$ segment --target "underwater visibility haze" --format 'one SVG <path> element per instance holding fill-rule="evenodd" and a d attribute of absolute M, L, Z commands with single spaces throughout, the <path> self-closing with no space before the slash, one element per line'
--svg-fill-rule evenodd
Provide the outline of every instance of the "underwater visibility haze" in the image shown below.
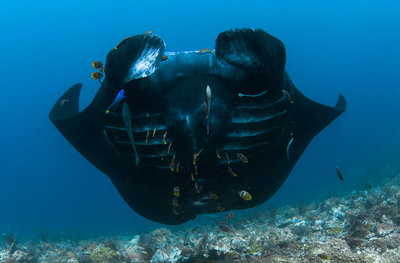
<path fill-rule="evenodd" d="M 398 120 L 400 91 L 398 80 L 400 65 L 400 4 L 396 1 L 288 1 L 210 1 L 194 2 L 84 1 L 53 2 L 49 1 L 4 1 L 0 4 L 1 62 L 1 142 L 0 233 L 17 233 L 21 237 L 36 238 L 41 231 L 105 235 L 114 233 L 131 234 L 163 226 L 145 218 L 168 224 L 184 223 L 196 214 L 251 207 L 240 195 L 242 190 L 254 197 L 265 195 L 256 204 L 261 204 L 282 186 L 271 199 L 261 206 L 295 204 L 302 200 L 317 201 L 324 196 L 356 190 L 364 183 L 373 184 L 385 176 L 383 167 L 399 167 L 400 125 Z M 269 106 L 268 113 L 289 113 L 272 126 L 235 128 L 235 124 L 227 122 L 227 112 L 234 109 L 237 122 L 243 121 L 241 108 L 255 105 L 251 100 L 262 100 L 264 95 Z M 184 191 L 198 192 L 190 175 L 196 165 L 208 161 L 214 165 L 203 165 L 209 177 L 211 168 L 232 177 L 227 181 L 221 180 L 201 181 L 208 199 L 197 209 Z M 56 102 L 62 107 L 75 102 L 74 110 L 93 109 L 70 131 L 64 132 L 71 125 L 57 122 L 59 111 L 50 116 L 56 127 L 94 166 L 84 158 L 69 144 L 48 119 L 48 113 Z M 262 136 L 252 142 L 254 146 L 267 139 L 277 143 L 274 152 L 264 149 L 245 153 L 243 144 L 224 159 L 224 166 L 218 166 L 218 153 L 224 156 L 227 147 L 249 133 Z M 129 67 L 138 57 L 125 58 L 144 46 L 160 52 L 146 54 L 154 57 L 152 72 L 131 72 L 127 78 Z M 149 183 L 146 187 L 110 180 L 102 171 L 109 175 L 115 172 L 143 175 Z M 282 53 L 278 50 L 263 50 L 255 43 L 265 36 L 284 43 L 286 50 L 286 74 L 281 64 Z M 95 97 L 101 85 L 91 78 L 93 61 L 102 61 L 105 66 L 105 77 L 99 95 Z M 76 83 L 83 83 L 79 103 L 61 95 Z M 291 131 L 293 122 L 315 130 L 302 133 L 306 138 L 301 146 L 296 145 L 296 129 Z M 141 113 L 153 115 L 158 127 L 145 124 L 141 127 L 135 126 L 135 120 Z M 343 94 L 348 104 L 347 111 L 315 137 L 308 146 L 310 139 L 345 109 L 343 96 L 335 108 L 338 94 Z M 155 127 L 161 149 L 149 149 L 142 145 L 152 138 Z M 255 175 L 273 171 L 282 176 L 260 183 Z M 142 156 L 163 155 L 164 150 L 169 158 L 164 165 Z M 132 162 L 128 168 L 110 151 L 128 155 Z M 114 109 L 109 107 L 122 88 L 126 98 Z M 299 91 L 307 98 L 332 107 L 310 106 L 310 101 L 297 102 L 296 98 L 303 98 Z M 169 174 L 172 168 L 187 172 L 185 184 L 178 176 Z M 119 49 L 113 50 L 127 36 L 139 36 L 138 43 L 128 39 Z M 270 70 L 281 79 L 269 79 L 258 72 Z M 197 126 L 188 128 L 182 122 L 189 115 Z M 245 179 L 255 190 L 235 181 L 234 175 Z M 169 93 L 156 88 L 155 82 L 172 87 Z M 271 60 L 263 61 L 258 52 L 278 60 L 269 68 Z M 188 86 L 195 85 L 196 93 L 179 93 Z M 157 115 L 166 113 L 168 123 L 158 123 Z M 172 52 L 203 50 L 204 54 L 191 53 L 180 55 Z M 261 118 L 260 112 L 250 112 L 246 118 Z M 244 210 L 236 213 L 245 219 L 252 210 Z M 233 28 L 259 28 L 255 30 L 227 31 Z M 310 119 L 305 119 L 307 109 L 315 115 Z M 217 79 L 210 82 L 210 67 Z M 249 32 L 261 34 L 254 39 L 248 36 Z M 264 93 L 266 83 L 275 88 Z M 175 176 L 172 183 L 163 180 L 168 176 Z M 230 32 L 239 36 L 218 35 L 222 32 Z M 142 165 L 154 169 L 136 171 Z M 249 82 L 257 89 L 246 91 Z M 142 92 L 143 87 L 152 88 L 151 93 Z M 203 222 L 201 217 L 186 224 Z M 235 94 L 226 93 L 227 88 L 234 88 Z M 243 133 L 235 140 L 226 137 Z M 201 140 L 210 137 L 212 146 Z M 125 127 L 123 131 L 115 131 L 112 127 Z M 226 72 L 217 61 L 226 63 Z M 213 161 L 203 159 L 213 153 Z M 97 131 L 91 130 L 96 125 L 102 126 Z M 114 147 L 113 140 L 123 144 Z M 125 57 L 117 54 L 125 49 Z M 278 126 L 281 133 L 272 132 Z M 263 134 L 268 128 L 273 134 Z M 124 130 L 135 131 L 132 136 Z M 103 136 L 103 141 L 97 140 L 96 136 Z M 181 204 L 174 204 L 175 196 Z M 189 72 L 179 75 L 185 68 Z"/>

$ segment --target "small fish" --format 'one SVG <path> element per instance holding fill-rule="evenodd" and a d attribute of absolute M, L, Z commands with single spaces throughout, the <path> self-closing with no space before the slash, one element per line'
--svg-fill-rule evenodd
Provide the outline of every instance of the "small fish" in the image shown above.
<path fill-rule="evenodd" d="M 167 132 L 165 132 L 163 136 L 163 144 L 167 144 L 166 140 Z"/>
<path fill-rule="evenodd" d="M 105 72 L 105 68 L 104 67 L 100 67 L 99 66 L 98 71 L 104 73 Z"/>
<path fill-rule="evenodd" d="M 92 74 L 91 72 L 91 77 L 95 80 L 100 80 L 103 76 L 104 75 L 100 72 L 93 72 Z"/>
<path fill-rule="evenodd" d="M 247 162 L 248 164 L 248 160 L 246 156 L 245 156 L 241 153 L 237 153 L 237 156 L 241 162 L 246 164 Z"/>
<path fill-rule="evenodd" d="M 323 254 L 318 254 L 319 257 L 323 259 L 328 260 L 330 258 L 329 255 L 325 254 L 327 253 L 321 253 Z"/>
<path fill-rule="evenodd" d="M 216 155 L 218 159 L 221 159 L 222 158 L 219 153 L 219 152 L 218 148 L 216 151 Z"/>
<path fill-rule="evenodd" d="M 171 161 L 170 165 L 170 169 L 173 173 L 175 170 L 175 166 L 176 168 L 175 163 L 175 159 L 176 155 L 174 154 Z"/>
<path fill-rule="evenodd" d="M 197 193 L 200 194 L 201 190 L 202 192 L 203 185 L 199 183 L 195 182 L 195 188 Z"/>
<path fill-rule="evenodd" d="M 121 89 L 112 103 L 107 109 L 105 112 L 107 114 L 111 113 L 110 112 L 110 110 L 117 108 L 126 97 L 124 94 L 124 89 Z"/>
<path fill-rule="evenodd" d="M 287 90 L 283 89 L 282 91 L 284 95 L 289 100 L 291 104 L 293 104 L 293 100 L 290 94 Z"/>
<path fill-rule="evenodd" d="M 231 176 L 235 177 L 238 177 L 238 173 L 237 175 L 228 165 L 227 170 L 227 171 Z"/>
<path fill-rule="evenodd" d="M 156 133 L 156 129 L 157 130 L 155 127 L 152 134 L 152 138 L 154 138 Z"/>
<path fill-rule="evenodd" d="M 147 30 L 144 34 L 144 35 L 151 34 L 154 32 L 150 30 L 148 32 Z"/>
<path fill-rule="evenodd" d="M 219 224 L 227 225 L 227 222 L 223 221 L 222 220 Z"/>
<path fill-rule="evenodd" d="M 64 104 L 69 102 L 69 100 L 64 98 L 64 100 L 63 98 L 60 102 L 60 106 L 64 106 Z"/>
<path fill-rule="evenodd" d="M 195 179 L 192 171 L 191 173 L 191 179 L 194 183 Z"/>
<path fill-rule="evenodd" d="M 96 69 L 98 69 L 102 67 L 103 67 L 103 65 L 101 61 L 95 61 L 92 63 L 92 67 Z"/>
<path fill-rule="evenodd" d="M 148 143 L 149 136 L 150 134 L 150 129 L 148 132 L 147 130 L 145 142 Z"/>
<path fill-rule="evenodd" d="M 119 43 L 114 49 L 116 50 L 124 45 L 131 37 L 127 37 Z"/>
<path fill-rule="evenodd" d="M 177 162 L 179 163 L 177 163 L 175 171 L 178 173 L 179 173 L 179 171 L 180 161 Z"/>
<path fill-rule="evenodd" d="M 368 230 L 372 227 L 371 222 L 370 224 L 367 220 L 363 220 L 362 219 L 361 224 L 364 228 Z"/>
<path fill-rule="evenodd" d="M 203 150 L 204 149 L 200 149 L 198 153 L 194 153 L 193 158 L 193 165 L 196 165 L 196 162 L 198 157 Z"/>
<path fill-rule="evenodd" d="M 211 102 L 211 89 L 209 85 L 207 85 L 206 90 L 207 105 L 208 109 L 208 113 L 210 112 Z"/>
<path fill-rule="evenodd" d="M 225 232 L 229 232 L 230 230 L 227 226 L 223 225 L 220 225 L 221 230 Z"/>
<path fill-rule="evenodd" d="M 174 186 L 173 190 L 173 194 L 175 197 L 179 197 L 180 195 L 180 188 L 178 186 Z"/>
<path fill-rule="evenodd" d="M 168 58 L 168 56 L 164 55 L 161 57 L 161 61 L 166 61 Z"/>
<path fill-rule="evenodd" d="M 244 190 L 242 190 L 238 192 L 240 198 L 242 198 L 244 200 L 248 201 L 252 200 L 252 196 L 246 191 Z"/>
<path fill-rule="evenodd" d="M 179 205 L 178 199 L 176 197 L 172 199 L 172 204 L 174 207 L 178 207 Z"/>
<path fill-rule="evenodd" d="M 177 211 L 176 207 L 173 207 L 172 210 L 175 215 L 178 216 L 179 214 L 178 209 Z"/>
<path fill-rule="evenodd" d="M 214 200 L 218 200 L 218 198 L 217 194 L 213 193 L 211 193 L 207 196 L 211 199 Z"/>
<path fill-rule="evenodd" d="M 218 205 L 217 210 L 221 212 L 227 210 L 223 207 L 219 206 Z"/>
<path fill-rule="evenodd" d="M 210 49 L 206 48 L 204 48 L 200 50 L 199 49 L 198 54 L 210 53 L 214 53 L 214 51 Z"/>
<path fill-rule="evenodd" d="M 229 213 L 224 217 L 228 220 L 230 220 L 234 218 L 235 214 L 232 212 L 230 213 Z"/>
<path fill-rule="evenodd" d="M 228 167 L 230 164 L 230 160 L 228 155 L 225 151 L 225 156 L 227 163 Z"/>
<path fill-rule="evenodd" d="M 338 178 L 339 176 L 340 181 L 344 181 L 343 175 L 342 172 L 339 167 L 336 167 L 336 171 Z"/>
<path fill-rule="evenodd" d="M 205 118 L 207 119 L 208 117 L 208 109 L 207 104 L 204 100 L 204 105 L 206 116 Z"/>
<path fill-rule="evenodd" d="M 286 148 L 286 151 L 288 160 L 290 160 L 290 149 L 291 145 L 293 142 L 293 137 L 290 138 L 292 139 L 290 139 Z"/>
<path fill-rule="evenodd" d="M 211 106 L 211 101 L 212 97 L 211 93 L 211 89 L 209 85 L 207 85 L 206 90 L 207 107 L 206 111 L 207 127 L 207 136 L 209 133 L 209 117 Z"/>
<path fill-rule="evenodd" d="M 171 141 L 168 147 L 167 153 L 169 154 L 172 146 L 172 142 Z"/>

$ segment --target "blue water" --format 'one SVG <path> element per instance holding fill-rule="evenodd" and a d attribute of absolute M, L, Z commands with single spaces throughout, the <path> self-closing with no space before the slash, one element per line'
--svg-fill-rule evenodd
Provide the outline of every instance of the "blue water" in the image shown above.
<path fill-rule="evenodd" d="M 62 136 L 48 120 L 48 112 L 60 95 L 69 87 L 77 82 L 84 83 L 80 106 L 85 107 L 92 99 L 99 85 L 90 78 L 91 62 L 105 59 L 107 52 L 125 37 L 151 30 L 166 40 L 168 51 L 214 48 L 214 41 L 219 32 L 236 27 L 261 28 L 282 40 L 287 48 L 287 70 L 295 84 L 305 95 L 319 102 L 334 105 L 339 93 L 344 93 L 348 103 L 348 110 L 313 140 L 284 185 L 271 201 L 278 204 L 295 203 L 303 199 L 312 199 L 325 193 L 351 189 L 371 178 L 365 178 L 363 171 L 375 168 L 375 177 L 380 177 L 379 168 L 383 164 L 393 165 L 400 162 L 398 151 L 400 144 L 399 122 L 400 102 L 400 89 L 398 79 L 400 67 L 400 3 L 396 1 L 299 1 L 295 0 L 271 1 L 159 1 L 62 1 L 2 1 L 0 5 L 0 72 L 1 79 L 0 114 L 1 120 L 0 147 L 0 232 L 17 232 L 21 235 L 36 236 L 40 229 L 57 232 L 80 231 L 86 233 L 133 233 L 161 226 L 137 215 L 127 206 L 109 180 L 81 156 Z M 344 171 L 345 182 L 341 183 L 334 172 L 336 164 Z"/>

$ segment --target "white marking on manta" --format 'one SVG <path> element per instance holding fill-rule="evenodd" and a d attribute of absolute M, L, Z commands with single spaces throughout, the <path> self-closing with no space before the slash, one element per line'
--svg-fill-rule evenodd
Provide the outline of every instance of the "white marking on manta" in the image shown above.
<path fill-rule="evenodd" d="M 275 103 L 264 105 L 266 104 L 254 104 L 239 106 L 236 108 L 243 109 L 267 109 L 272 107 L 275 106 L 281 102 L 285 100 L 285 98 L 283 97 L 274 102 Z"/>
<path fill-rule="evenodd" d="M 267 94 L 268 91 L 266 90 L 257 94 L 250 94 L 238 93 L 238 96 L 241 97 L 259 97 L 263 95 Z"/>
<path fill-rule="evenodd" d="M 247 145 L 245 146 L 237 144 L 229 144 L 222 148 L 222 151 L 228 151 L 245 150 L 255 148 L 261 146 L 266 145 L 270 142 L 266 141 L 265 141 L 260 143 L 252 145 Z"/>
<path fill-rule="evenodd" d="M 241 162 L 240 159 L 231 159 L 230 158 L 229 163 L 234 163 Z M 218 165 L 227 165 L 228 163 L 228 161 L 224 160 L 220 161 L 219 160 Z"/>
<path fill-rule="evenodd" d="M 143 158 L 143 157 L 146 158 L 152 158 L 171 157 L 175 154 L 171 152 L 170 154 L 165 153 L 163 156 L 162 153 L 154 154 L 139 154 L 139 156 Z M 133 154 L 126 154 L 129 156 L 133 156 Z M 170 168 L 169 166 L 165 166 L 165 167 Z"/>
<path fill-rule="evenodd" d="M 104 125 L 103 127 L 107 129 L 116 130 L 120 130 L 124 131 L 127 130 L 123 127 L 118 127 L 114 126 Z"/>
<path fill-rule="evenodd" d="M 150 130 L 151 131 L 155 129 L 156 127 L 157 131 L 166 130 L 167 128 L 167 126 L 161 125 L 159 126 L 151 126 L 153 127 L 148 126 L 138 127 L 132 128 L 132 131 L 135 132 L 146 132 Z M 104 125 L 103 127 L 107 129 L 119 130 L 126 131 L 126 128 L 122 127 L 111 126 L 109 125 Z"/>
<path fill-rule="evenodd" d="M 273 118 L 278 117 L 287 113 L 289 111 L 285 110 L 280 112 L 279 112 L 275 114 L 264 117 L 258 117 L 260 118 L 254 117 L 249 117 L 248 119 L 242 118 L 232 118 L 232 123 L 255 123 L 265 121 Z"/>
<path fill-rule="evenodd" d="M 155 114 L 143 113 L 142 114 L 134 116 L 132 116 L 132 119 L 138 119 L 149 118 L 162 116 L 162 114 L 158 113 Z"/>
<path fill-rule="evenodd" d="M 171 52 L 171 51 L 163 53 L 166 54 L 164 55 L 171 56 L 183 54 L 197 54 L 201 51 L 200 50 L 196 50 L 194 51 L 181 51 Z M 215 50 L 211 50 L 214 52 L 215 54 Z M 207 53 L 209 53 L 208 51 Z M 212 54 L 211 52 L 210 54 Z"/>
<path fill-rule="evenodd" d="M 288 160 L 290 160 L 290 147 L 293 142 L 293 138 L 294 140 L 293 136 L 288 143 L 286 150 Z"/>
<path fill-rule="evenodd" d="M 149 46 L 148 42 L 141 55 L 138 59 L 134 61 L 130 68 L 128 75 L 125 78 L 124 82 L 126 83 L 134 79 L 137 79 L 149 76 L 150 75 L 155 72 L 157 63 L 155 63 L 157 58 L 160 54 L 161 50 L 161 47 L 157 48 L 155 48 L 149 47 Z"/>
<path fill-rule="evenodd" d="M 163 140 L 158 139 L 154 139 L 147 142 L 147 143 L 143 141 L 144 142 L 135 142 L 135 145 L 146 146 L 163 145 L 164 145 Z M 130 142 L 129 141 L 115 140 L 114 139 L 113 143 L 122 144 L 130 144 Z M 172 141 L 170 140 L 166 140 L 167 143 L 169 143 Z"/>
<path fill-rule="evenodd" d="M 234 138 L 250 137 L 255 136 L 262 134 L 270 133 L 271 132 L 277 129 L 276 127 L 265 130 L 259 131 L 254 131 L 236 132 L 231 132 L 227 134 L 227 137 Z"/>

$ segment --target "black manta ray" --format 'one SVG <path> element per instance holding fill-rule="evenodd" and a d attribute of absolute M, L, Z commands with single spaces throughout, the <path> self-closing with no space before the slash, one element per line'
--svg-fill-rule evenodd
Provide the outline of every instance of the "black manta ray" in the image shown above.
<path fill-rule="evenodd" d="M 59 99 L 50 112 L 50 119 L 67 140 L 89 161 L 109 177 L 121 195 L 134 211 L 147 218 L 165 224 L 179 224 L 194 218 L 199 214 L 254 207 L 263 203 L 278 190 L 313 137 L 343 112 L 346 107 L 345 99 L 341 94 L 335 107 L 324 106 L 307 98 L 296 89 L 285 69 L 286 54 L 284 45 L 280 40 L 259 29 L 236 29 L 221 33 L 217 36 L 215 51 L 207 50 L 188 52 L 166 52 L 164 40 L 151 33 L 134 36 L 125 39 L 107 55 L 104 80 L 94 99 L 86 109 L 79 111 L 79 95 L 82 85 L 78 83 L 72 87 Z"/>

